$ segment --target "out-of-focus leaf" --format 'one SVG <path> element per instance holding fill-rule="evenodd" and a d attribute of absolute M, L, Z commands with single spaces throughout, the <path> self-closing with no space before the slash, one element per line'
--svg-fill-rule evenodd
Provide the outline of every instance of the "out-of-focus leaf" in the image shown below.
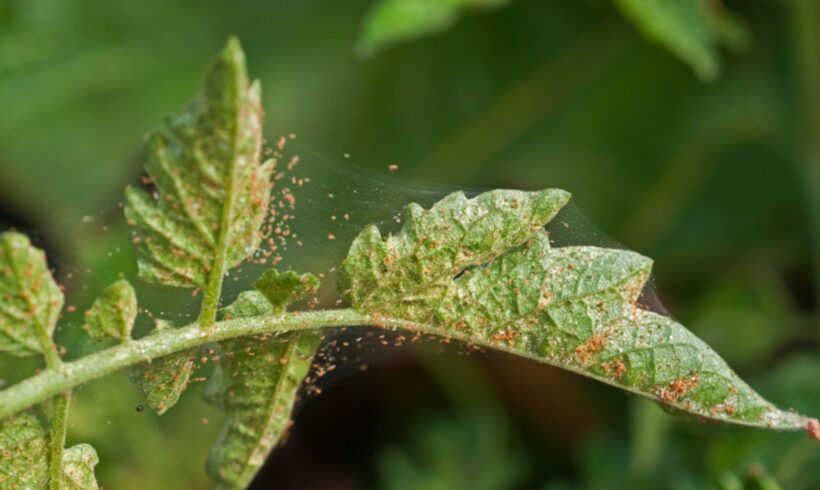
<path fill-rule="evenodd" d="M 483 202 L 521 202 L 521 197 L 543 196 L 495 191 L 472 199 L 466 207 L 461 198 L 446 197 L 428 212 L 410 204 L 402 231 L 383 240 L 376 227 L 367 228 L 356 238 L 343 265 L 344 283 L 351 285 L 347 295 L 356 309 L 370 314 L 412 322 L 417 328 L 542 361 L 651 398 L 670 408 L 708 419 L 756 427 L 794 430 L 807 428 L 808 418 L 777 409 L 744 383 L 712 349 L 672 319 L 643 309 L 636 303 L 651 272 L 651 260 L 631 251 L 591 247 L 551 248 L 547 232 L 539 229 L 552 215 L 535 226 L 517 224 L 510 210 L 528 214 L 526 206 L 482 208 Z M 464 240 L 480 234 L 484 241 Z"/>
<path fill-rule="evenodd" d="M 210 453 L 207 463 L 208 472 L 221 488 L 244 488 L 248 486 L 270 452 L 288 428 L 292 409 L 296 401 L 298 389 L 309 369 L 321 339 L 315 332 L 294 332 L 282 336 L 234 339 L 222 343 L 219 368 L 206 388 L 205 399 L 224 408 L 227 413 L 227 418 L 219 438 Z M 288 305 L 303 296 L 314 292 L 319 284 L 318 278 L 310 274 L 300 274 L 290 271 L 282 273 L 272 269 L 263 274 L 255 284 L 258 291 L 242 293 L 235 303 L 221 310 L 224 317 L 250 316 L 283 312 Z"/>
<path fill-rule="evenodd" d="M 48 454 L 46 435 L 38 419 L 30 413 L 24 412 L 7 418 L 0 423 L 0 488 L 9 489 L 38 489 L 43 487 L 47 480 Z"/>
<path fill-rule="evenodd" d="M 515 439 L 510 422 L 503 414 L 488 410 L 471 410 L 460 414 L 456 417 L 433 417 L 415 424 L 411 433 L 411 443 L 402 447 L 388 447 L 379 456 L 380 488 L 387 490 L 445 490 L 467 488 L 477 490 L 501 490 L 519 487 L 527 465 L 526 457 Z"/>
<path fill-rule="evenodd" d="M 224 263 L 225 269 L 234 267 L 256 251 L 261 239 L 260 228 L 267 214 L 270 191 L 270 179 L 275 161 L 261 162 L 263 116 L 258 82 L 250 83 L 247 75 L 244 55 L 237 40 L 231 39 L 207 74 L 203 90 L 186 111 L 169 122 L 169 132 L 153 134 L 148 143 L 149 160 L 146 169 L 157 189 L 153 196 L 134 188 L 127 189 L 125 214 L 130 224 L 135 226 L 135 244 L 138 252 L 140 277 L 148 281 L 181 287 L 205 287 L 212 269 Z"/>
<path fill-rule="evenodd" d="M 396 42 L 411 40 L 445 30 L 454 24 L 463 11 L 470 9 L 496 9 L 508 4 L 511 0 L 380 0 L 372 6 L 365 19 L 358 47 L 360 53 L 367 55 Z"/>
<path fill-rule="evenodd" d="M 86 323 L 84 328 L 92 337 L 100 337 L 107 336 L 122 340 L 129 339 L 138 311 L 136 294 L 130 283 L 124 279 L 118 281 L 110 286 L 99 295 L 90 309 L 86 311 L 85 317 Z"/>
<path fill-rule="evenodd" d="M 788 320 L 789 314 L 788 305 L 783 302 L 783 291 L 778 290 L 778 285 L 758 277 L 743 276 L 739 278 L 723 278 L 705 290 L 701 298 L 690 317 L 689 325 L 694 332 L 719 351 L 726 360 L 734 364 L 748 364 L 767 357 L 779 348 L 782 342 L 793 330 Z"/>
<path fill-rule="evenodd" d="M 63 454 L 63 471 L 64 475 L 63 484 L 63 488 L 67 490 L 97 490 L 99 487 L 94 473 L 94 469 L 99 462 L 98 456 L 94 448 L 88 444 L 79 444 L 65 450 Z"/>
<path fill-rule="evenodd" d="M 149 405 L 157 414 L 161 415 L 175 405 L 187 387 L 190 376 L 195 367 L 194 358 L 197 348 L 187 350 L 168 355 L 141 365 L 135 368 L 135 378 L 141 389 Z M 169 329 L 175 328 L 170 322 L 159 320 L 153 333 L 157 334 Z"/>
<path fill-rule="evenodd" d="M 33 247 L 26 236 L 15 232 L 0 233 L 0 352 L 21 356 L 44 353 L 44 349 L 52 348 L 51 344 L 44 345 L 44 339 L 50 340 L 57 322 L 64 300 L 63 294 L 48 270 L 45 255 L 42 251 Z"/>
<path fill-rule="evenodd" d="M 616 0 L 615 2 L 624 14 L 648 37 L 668 49 L 691 66 L 699 78 L 706 80 L 714 79 L 719 74 L 719 61 L 718 46 L 722 44 L 735 49 L 743 47 L 748 41 L 748 35 L 741 19 L 727 9 L 720 0 Z"/>

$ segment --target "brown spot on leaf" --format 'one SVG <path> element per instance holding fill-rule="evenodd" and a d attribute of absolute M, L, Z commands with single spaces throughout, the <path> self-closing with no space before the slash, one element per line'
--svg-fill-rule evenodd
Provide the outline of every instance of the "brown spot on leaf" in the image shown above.
<path fill-rule="evenodd" d="M 606 337 L 601 334 L 594 334 L 587 341 L 575 348 L 575 352 L 580 362 L 586 364 L 590 361 L 591 357 L 602 350 L 606 341 Z"/>
<path fill-rule="evenodd" d="M 659 394 L 662 399 L 667 402 L 672 402 L 677 400 L 686 395 L 687 392 L 697 387 L 700 382 L 700 375 L 697 373 L 693 373 L 687 377 L 675 379 L 667 386 L 661 388 Z"/>

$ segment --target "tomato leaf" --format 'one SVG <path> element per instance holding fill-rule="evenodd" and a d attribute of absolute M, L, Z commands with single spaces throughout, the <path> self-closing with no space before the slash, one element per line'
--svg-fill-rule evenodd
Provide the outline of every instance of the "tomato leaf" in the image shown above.
<path fill-rule="evenodd" d="M 99 295 L 90 309 L 86 311 L 84 328 L 92 337 L 102 337 L 106 336 L 121 340 L 130 339 L 131 333 L 138 311 L 136 294 L 130 283 L 124 279 L 116 282 L 110 286 Z"/>
<path fill-rule="evenodd" d="M 489 207 L 480 203 L 520 203 L 545 195 L 494 191 L 464 202 L 462 195 L 448 196 L 427 212 L 411 204 L 402 231 L 383 239 L 375 227 L 367 228 L 356 238 L 343 265 L 343 283 L 351 289 L 346 293 L 355 309 L 380 317 L 404 320 L 419 330 L 513 353 L 578 373 L 655 400 L 675 410 L 706 419 L 765 428 L 804 430 L 809 420 L 794 413 L 779 410 L 744 383 L 713 350 L 674 320 L 644 309 L 638 300 L 651 271 L 651 260 L 631 251 L 590 247 L 551 247 L 547 232 L 541 228 L 552 215 L 545 212 L 535 221 L 526 205 Z M 525 226 L 511 225 L 517 212 Z M 466 240 L 474 236 L 493 237 L 482 241 Z"/>
<path fill-rule="evenodd" d="M 206 467 L 212 478 L 219 483 L 219 488 L 246 488 L 265 461 L 268 454 L 289 427 L 291 412 L 297 400 L 298 390 L 309 369 L 321 339 L 317 332 L 291 332 L 285 335 L 235 339 L 222 343 L 219 369 L 206 388 L 206 399 L 222 407 L 228 415 L 219 438 L 210 453 Z M 254 283 L 258 290 L 242 293 L 236 302 L 222 310 L 223 317 L 230 318 L 284 313 L 286 306 L 305 295 L 314 293 L 320 284 L 318 278 L 312 275 L 277 271 L 271 268 Z"/>
<path fill-rule="evenodd" d="M 168 130 L 151 136 L 148 143 L 149 161 L 145 168 L 157 190 L 151 195 L 137 188 L 127 188 L 125 214 L 128 222 L 135 227 L 135 243 L 138 254 L 139 275 L 143 280 L 180 287 L 206 287 L 213 269 L 221 272 L 237 265 L 255 252 L 261 240 L 260 229 L 267 214 L 274 160 L 261 161 L 263 112 L 261 107 L 259 82 L 249 82 L 244 55 L 238 42 L 232 38 L 208 71 L 202 91 L 185 112 L 170 121 Z"/>
<path fill-rule="evenodd" d="M 134 376 L 136 381 L 143 393 L 149 406 L 159 415 L 163 414 L 177 403 L 182 393 L 187 389 L 190 377 L 195 367 L 194 358 L 198 349 L 194 348 L 168 355 L 140 365 L 134 369 Z M 151 335 L 156 334 L 175 328 L 170 322 L 160 320 Z"/>
<path fill-rule="evenodd" d="M 15 489 L 42 488 L 47 481 L 48 459 L 47 437 L 45 431 L 36 417 L 28 412 L 22 412 L 0 421 L 0 488 Z"/>
<path fill-rule="evenodd" d="M 50 340 L 54 331 L 64 300 L 63 294 L 48 270 L 45 255 L 42 251 L 33 247 L 26 236 L 15 232 L 0 233 L 0 351 L 17 356 L 25 356 L 41 353 L 52 347 Z"/>
<path fill-rule="evenodd" d="M 63 466 L 63 484 L 62 488 L 66 490 L 98 490 L 99 488 L 94 472 L 94 470 L 99 461 L 98 455 L 93 447 L 87 444 L 78 444 L 64 451 L 62 460 Z"/>

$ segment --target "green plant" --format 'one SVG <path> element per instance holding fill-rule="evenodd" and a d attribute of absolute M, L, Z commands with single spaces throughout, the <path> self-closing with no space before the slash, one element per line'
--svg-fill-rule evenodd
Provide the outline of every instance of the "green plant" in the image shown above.
<path fill-rule="evenodd" d="M 582 246 L 554 248 L 544 227 L 570 199 L 568 192 L 552 189 L 536 192 L 496 190 L 469 199 L 457 191 L 427 210 L 413 203 L 406 207 L 401 232 L 386 237 L 372 224 L 357 235 L 341 268 L 340 291 L 350 308 L 288 312 L 290 304 L 318 290 L 318 277 L 269 269 L 230 306 L 219 308 L 225 274 L 246 260 L 257 260 L 263 238 L 270 233 L 269 205 L 275 159 L 264 160 L 259 83 L 249 81 L 238 41 L 231 40 L 209 69 L 203 90 L 184 113 L 170 121 L 168 131 L 150 137 L 147 170 L 155 192 L 126 189 L 125 217 L 133 227 L 141 280 L 202 292 L 199 320 L 182 328 L 160 319 L 152 333 L 136 340 L 130 335 L 137 315 L 136 293 L 124 279 L 105 289 L 85 315 L 88 334 L 115 338 L 119 344 L 67 363 L 51 338 L 63 305 L 63 293 L 49 273 L 44 254 L 33 247 L 25 236 L 11 231 L 0 235 L 0 351 L 15 356 L 43 355 L 45 367 L 41 372 L 0 392 L 0 482 L 6 488 L 98 488 L 92 472 L 98 456 L 88 444 L 63 449 L 72 388 L 130 366 L 151 408 L 161 414 L 173 407 L 187 386 L 201 348 L 219 364 L 204 395 L 226 412 L 226 424 L 207 462 L 207 471 L 221 489 L 246 487 L 287 427 L 292 406 L 318 346 L 322 329 L 362 324 L 434 335 L 500 350 L 566 369 L 657 401 L 667 408 L 707 420 L 774 430 L 805 430 L 818 439 L 818 421 L 774 407 L 736 376 L 715 352 L 674 320 L 642 308 L 638 300 L 650 274 L 651 260 L 629 251 Z"/>
<path fill-rule="evenodd" d="M 704 80 L 714 80 L 719 72 L 719 60 L 718 47 L 723 46 L 736 51 L 744 48 L 748 43 L 748 31 L 742 19 L 724 6 L 720 0 L 613 0 L 617 7 L 647 37 L 670 51 L 691 66 L 698 77 Z M 365 19 L 359 44 L 359 52 L 369 54 L 392 44 L 421 37 L 445 30 L 455 23 L 462 11 L 498 9 L 509 4 L 511 0 L 378 0 L 372 7 Z"/>

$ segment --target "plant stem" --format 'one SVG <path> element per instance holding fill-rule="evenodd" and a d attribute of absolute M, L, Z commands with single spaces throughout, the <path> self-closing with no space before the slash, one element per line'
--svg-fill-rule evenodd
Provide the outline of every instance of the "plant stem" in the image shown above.
<path fill-rule="evenodd" d="M 46 362 L 46 366 L 49 370 L 53 370 L 57 371 L 61 369 L 62 361 L 58 353 L 56 344 L 54 344 L 50 336 L 46 334 L 41 334 L 39 341 Z"/>
<path fill-rule="evenodd" d="M 363 314 L 350 309 L 286 313 L 282 315 L 249 317 L 217 322 L 209 329 L 202 329 L 198 323 L 148 336 L 136 341 L 125 343 L 62 365 L 61 371 L 46 370 L 0 392 L 0 420 L 86 382 L 105 376 L 121 369 L 191 348 L 232 338 L 268 334 L 280 334 L 288 332 L 350 326 L 372 326 L 389 330 L 402 330 L 460 341 L 471 345 L 505 352 L 566 370 L 660 402 L 659 397 L 632 387 L 620 384 L 608 377 L 600 376 L 564 363 L 505 346 L 482 337 L 447 330 L 440 327 L 374 314 Z M 702 418 L 736 425 L 779 430 L 805 430 L 810 419 L 798 415 L 782 420 L 777 424 L 765 424 L 701 415 Z M 686 406 L 664 401 L 670 407 L 686 410 Z"/>
<path fill-rule="evenodd" d="M 197 323 L 142 338 L 131 342 L 118 345 L 71 362 L 64 362 L 59 370 L 47 369 L 0 392 L 0 419 L 41 402 L 81 384 L 104 376 L 126 367 L 145 362 L 176 352 L 209 343 L 237 337 L 267 333 L 279 333 L 298 330 L 361 325 L 370 325 L 374 323 L 370 316 L 358 313 L 350 309 L 300 312 L 268 317 L 252 317 L 216 322 L 208 329 L 204 329 Z"/>
<path fill-rule="evenodd" d="M 49 462 L 48 466 L 49 486 L 49 490 L 60 490 L 62 486 L 63 474 L 62 466 L 63 452 L 65 444 L 67 428 L 68 414 L 70 406 L 71 390 L 67 390 L 53 397 L 51 411 L 49 441 Z"/>

